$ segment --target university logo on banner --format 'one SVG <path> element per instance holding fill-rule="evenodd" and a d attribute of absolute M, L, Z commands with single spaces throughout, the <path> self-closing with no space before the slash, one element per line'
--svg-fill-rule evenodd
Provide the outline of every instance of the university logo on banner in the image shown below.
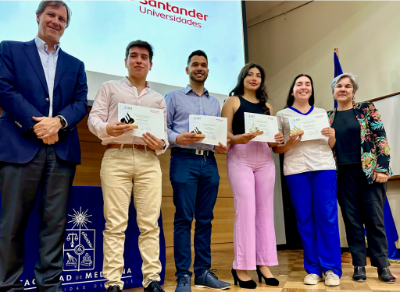
<path fill-rule="evenodd" d="M 102 271 L 103 265 L 103 232 L 105 225 L 103 199 L 100 187 L 94 187 L 74 186 L 71 194 L 68 199 L 67 206 L 66 227 L 63 248 L 63 261 L 62 265 L 63 271 L 60 277 L 64 292 L 86 291 L 95 292 L 101 292 L 106 290 L 104 285 L 107 280 L 103 277 Z M 125 233 L 124 266 L 121 279 L 124 283 L 124 289 L 137 288 L 142 286 L 143 277 L 141 271 L 142 261 L 138 245 L 139 230 L 136 220 L 136 211 L 132 202 L 129 207 L 128 226 Z M 25 240 L 25 249 L 24 270 L 20 278 L 25 290 L 36 291 L 34 270 L 38 255 L 38 242 L 39 216 L 38 207 L 41 196 L 38 196 L 35 208 L 32 213 L 26 229 Z M 165 272 L 165 242 L 162 227 L 162 220 L 161 215 L 158 222 L 160 229 L 160 259 L 162 263 L 161 284 L 163 284 Z"/>
<path fill-rule="evenodd" d="M 92 216 L 88 214 L 88 210 L 82 212 L 81 207 L 79 211 L 73 209 L 74 213 L 67 216 L 73 218 L 67 223 L 72 223 L 74 227 L 66 230 L 66 237 L 63 250 L 64 256 L 64 260 L 63 271 L 75 271 L 94 270 L 95 266 L 95 251 L 96 229 L 88 229 L 88 224 L 92 222 L 88 219 Z"/>

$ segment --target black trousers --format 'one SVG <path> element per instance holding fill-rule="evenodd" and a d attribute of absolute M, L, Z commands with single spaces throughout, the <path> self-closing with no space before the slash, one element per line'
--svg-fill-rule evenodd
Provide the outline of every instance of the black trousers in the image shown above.
<path fill-rule="evenodd" d="M 38 195 L 40 195 L 39 214 L 40 219 L 39 232 L 39 256 L 35 268 L 35 278 L 36 286 L 40 292 L 54 292 L 63 291 L 59 277 L 62 271 L 63 261 L 63 247 L 66 219 L 66 207 L 68 195 L 71 190 L 73 180 L 75 173 L 76 165 L 58 158 L 52 146 L 43 145 L 39 150 L 34 159 L 25 164 L 16 164 L 0 162 L 0 192 L 2 201 L 0 213 L 0 291 L 23 291 L 23 284 L 18 280 L 23 271 L 24 257 L 25 230 L 31 213 L 33 209 Z"/>
<path fill-rule="evenodd" d="M 386 197 L 386 183 L 378 183 L 368 184 L 367 180 L 360 163 L 356 164 L 339 165 L 338 172 L 338 200 L 341 208 L 346 230 L 347 240 L 352 256 L 353 266 L 366 266 L 366 251 L 364 231 L 364 224 L 366 229 L 369 253 L 371 261 L 371 265 L 377 267 L 389 267 L 387 241 L 384 223 L 383 210 Z"/>

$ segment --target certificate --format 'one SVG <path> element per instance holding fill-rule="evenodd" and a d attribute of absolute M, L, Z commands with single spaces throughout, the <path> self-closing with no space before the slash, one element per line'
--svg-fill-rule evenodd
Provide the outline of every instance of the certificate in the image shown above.
<path fill-rule="evenodd" d="M 252 133 L 262 131 L 263 133 L 259 135 L 252 139 L 252 141 L 267 142 L 276 142 L 274 136 L 279 132 L 278 127 L 277 118 L 273 116 L 268 115 L 251 113 L 246 112 L 244 113 L 245 125 L 245 133 Z"/>
<path fill-rule="evenodd" d="M 222 117 L 211 116 L 197 115 L 189 115 L 189 132 L 199 134 L 204 134 L 205 138 L 199 143 L 201 143 L 218 146 L 220 141 L 225 147 L 227 143 L 227 119 Z"/>
<path fill-rule="evenodd" d="M 290 134 L 300 131 L 305 131 L 302 137 L 302 141 L 314 140 L 319 139 L 323 139 L 328 140 L 328 137 L 321 134 L 321 131 L 323 128 L 330 127 L 328 122 L 327 113 L 318 114 L 303 116 L 299 117 L 289 118 L 290 130 Z"/>
<path fill-rule="evenodd" d="M 142 137 L 142 134 L 148 132 L 160 139 L 165 139 L 164 132 L 164 110 L 162 109 L 153 108 L 137 106 L 128 104 L 118 103 L 118 121 L 128 124 L 134 124 L 139 127 L 123 134 L 132 135 L 138 137 Z"/>

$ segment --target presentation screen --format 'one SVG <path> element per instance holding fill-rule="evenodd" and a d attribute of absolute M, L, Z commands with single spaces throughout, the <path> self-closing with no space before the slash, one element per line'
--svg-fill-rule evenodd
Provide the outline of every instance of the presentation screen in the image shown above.
<path fill-rule="evenodd" d="M 154 47 L 153 67 L 147 79 L 153 83 L 168 85 L 168 89 L 186 87 L 189 79 L 185 72 L 187 58 L 192 51 L 200 49 L 206 52 L 209 62 L 209 76 L 206 82 L 206 87 L 210 92 L 225 95 L 235 86 L 238 74 L 244 63 L 244 44 L 241 1 L 145 1 L 65 1 L 73 12 L 69 27 L 65 31 L 60 43 L 62 50 L 82 60 L 88 73 L 89 82 L 126 76 L 127 72 L 124 63 L 126 45 L 131 41 L 139 39 L 147 41 Z M 29 41 L 37 35 L 37 26 L 35 12 L 39 1 L 0 1 L 0 41 L 7 40 Z M 89 78 L 89 72 L 97 75 L 105 74 L 103 78 Z M 89 90 L 94 91 L 100 84 L 89 84 Z M 90 92 L 89 99 L 94 98 L 96 92 Z"/>

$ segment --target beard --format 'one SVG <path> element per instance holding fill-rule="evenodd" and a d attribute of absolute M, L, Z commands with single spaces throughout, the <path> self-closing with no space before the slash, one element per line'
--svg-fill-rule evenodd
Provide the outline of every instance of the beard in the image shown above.
<path fill-rule="evenodd" d="M 199 78 L 194 74 L 196 73 L 190 73 L 190 75 L 189 76 L 192 81 L 199 83 L 204 83 L 206 80 L 208 76 L 209 75 L 205 74 L 200 78 Z"/>

